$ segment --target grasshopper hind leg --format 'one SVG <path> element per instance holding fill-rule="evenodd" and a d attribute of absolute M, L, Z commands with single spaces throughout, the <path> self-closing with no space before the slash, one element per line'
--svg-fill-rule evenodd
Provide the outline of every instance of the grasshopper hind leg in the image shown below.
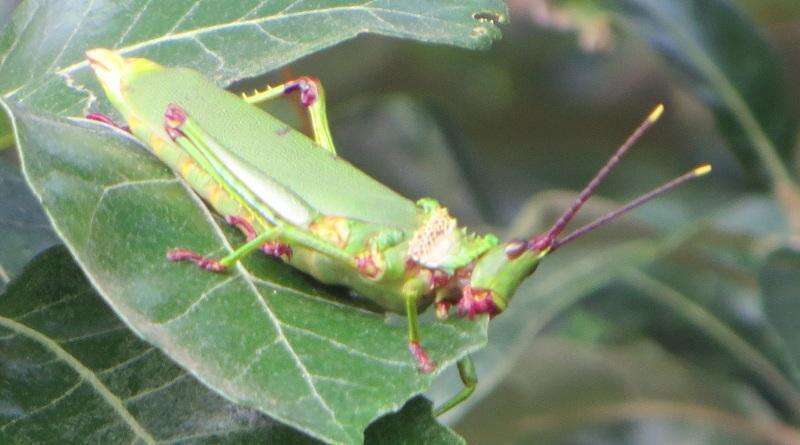
<path fill-rule="evenodd" d="M 249 104 L 256 104 L 287 95 L 299 91 L 301 105 L 307 109 L 311 124 L 315 142 L 327 151 L 336 155 L 336 151 L 328 121 L 324 90 L 320 81 L 313 77 L 304 76 L 274 87 L 267 88 L 263 93 L 257 91 L 250 95 L 243 95 L 243 99 Z"/>

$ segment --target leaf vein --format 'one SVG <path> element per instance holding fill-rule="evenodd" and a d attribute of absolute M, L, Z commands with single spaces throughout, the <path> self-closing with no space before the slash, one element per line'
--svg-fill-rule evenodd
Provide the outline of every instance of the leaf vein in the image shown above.
<path fill-rule="evenodd" d="M 217 283 L 205 291 L 192 303 L 183 311 L 170 318 L 156 323 L 161 325 L 173 322 L 185 316 L 191 312 L 209 296 L 221 288 L 231 283 L 235 279 L 240 276 L 232 275 Z"/>
<path fill-rule="evenodd" d="M 282 323 L 285 327 L 302 335 L 310 336 L 324 341 L 330 344 L 337 349 L 343 350 L 349 354 L 359 356 L 369 360 L 379 362 L 394 367 L 399 367 L 406 368 L 411 367 L 410 363 L 388 359 L 383 357 L 375 356 L 366 352 L 353 348 L 353 347 L 337 341 L 331 338 L 312 331 L 289 324 L 284 321 Z"/>
<path fill-rule="evenodd" d="M 55 341 L 61 344 L 70 343 L 104 335 L 126 329 L 128 327 L 124 324 L 120 324 L 114 327 L 74 337 L 67 338 L 63 339 L 56 339 Z"/>
<path fill-rule="evenodd" d="M 141 359 L 146 356 L 152 352 L 156 351 L 156 348 L 150 347 L 143 352 L 121 362 L 106 368 L 97 371 L 98 374 L 105 374 L 114 372 L 123 368 Z"/>
<path fill-rule="evenodd" d="M 89 0 L 87 6 L 77 24 L 65 41 L 63 45 L 48 67 L 42 73 L 49 73 L 58 63 L 66 50 L 70 45 L 75 36 L 79 33 L 93 6 L 95 0 Z M 22 102 L 33 95 L 45 85 L 49 82 L 42 81 L 38 85 L 17 100 Z"/>
<path fill-rule="evenodd" d="M 195 36 L 217 31 L 290 19 L 306 16 L 341 13 L 351 11 L 379 11 L 392 14 L 403 15 L 422 20 L 441 22 L 461 28 L 470 28 L 469 26 L 456 22 L 411 12 L 361 5 L 349 5 L 300 11 L 287 14 L 278 14 L 246 20 L 240 20 L 197 28 L 182 32 L 175 32 L 176 27 L 161 36 L 117 49 L 120 54 L 127 54 L 147 47 L 160 45 L 165 42 L 194 38 Z M 63 68 L 57 72 L 61 74 L 68 73 L 89 65 L 84 60 Z"/>
<path fill-rule="evenodd" d="M 147 444 L 155 444 L 156 440 L 142 426 L 136 419 L 124 406 L 117 396 L 108 389 L 99 379 L 92 370 L 87 367 L 53 340 L 41 333 L 23 324 L 7 318 L 0 316 L 0 325 L 32 339 L 40 344 L 66 363 L 75 370 L 81 379 L 88 382 L 91 386 L 128 426 L 137 437 Z"/>
<path fill-rule="evenodd" d="M 86 295 L 90 293 L 89 291 L 85 291 L 74 294 L 70 294 L 57 300 L 43 305 L 22 314 L 14 316 L 13 319 L 20 321 L 26 318 L 31 315 L 44 311 L 52 307 L 63 303 Z"/>
<path fill-rule="evenodd" d="M 121 401 L 126 404 L 140 400 L 145 397 L 167 389 L 172 386 L 189 376 L 189 374 L 183 371 L 181 374 L 171 380 L 160 385 L 156 387 L 145 390 L 132 396 L 126 398 Z"/>
<path fill-rule="evenodd" d="M 17 423 L 33 416 L 57 404 L 78 389 L 84 382 L 83 378 L 78 377 L 77 382 L 60 395 L 52 399 L 42 406 L 37 407 L 14 419 L 4 425 L 0 430 L 3 431 L 9 427 Z"/>
<path fill-rule="evenodd" d="M 143 6 L 133 18 L 130 24 L 118 40 L 113 46 L 113 49 L 121 45 L 133 29 L 136 26 L 143 15 L 152 2 L 152 0 L 146 0 Z"/>

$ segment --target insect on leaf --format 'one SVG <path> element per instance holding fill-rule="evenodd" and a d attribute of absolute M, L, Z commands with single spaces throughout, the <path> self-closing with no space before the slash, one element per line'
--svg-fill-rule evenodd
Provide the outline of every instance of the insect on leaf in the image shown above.
<path fill-rule="evenodd" d="M 312 436 L 329 442 L 344 443 L 361 442 L 363 429 L 377 417 L 402 407 L 406 400 L 428 388 L 435 375 L 419 373 L 405 346 L 405 325 L 387 323 L 384 315 L 361 309 L 315 285 L 313 281 L 278 262 L 257 256 L 225 274 L 198 274 L 196 269 L 165 261 L 165 250 L 171 246 L 193 245 L 211 254 L 229 251 L 231 245 L 220 223 L 170 171 L 142 149 L 135 141 L 103 126 L 32 114 L 26 108 L 14 107 L 16 130 L 23 147 L 23 171 L 44 204 L 56 230 L 104 299 L 137 334 L 156 346 L 207 385 L 230 400 L 257 409 Z M 467 353 L 481 347 L 486 341 L 486 321 L 457 320 L 444 323 L 431 323 L 421 328 L 430 353 L 443 369 Z M 235 243 L 242 243 L 241 236 L 224 227 Z"/>

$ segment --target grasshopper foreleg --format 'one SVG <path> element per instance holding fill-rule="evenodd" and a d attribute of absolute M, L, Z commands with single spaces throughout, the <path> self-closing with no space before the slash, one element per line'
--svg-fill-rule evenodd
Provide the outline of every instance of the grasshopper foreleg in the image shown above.
<path fill-rule="evenodd" d="M 312 77 L 304 76 L 280 85 L 268 88 L 262 92 L 256 92 L 252 95 L 243 95 L 243 99 L 248 103 L 255 104 L 287 95 L 296 91 L 300 93 L 300 103 L 308 110 L 315 141 L 321 146 L 332 153 L 336 154 L 331 132 L 328 121 L 326 110 L 324 90 L 319 80 Z"/>
<path fill-rule="evenodd" d="M 248 254 L 259 248 L 267 242 L 274 239 L 279 233 L 278 228 L 271 227 L 238 248 L 220 260 L 216 260 L 205 257 L 191 250 L 183 248 L 178 248 L 171 250 L 167 253 L 167 258 L 172 261 L 189 261 L 193 262 L 198 266 L 206 270 L 217 273 L 222 272 Z"/>
<path fill-rule="evenodd" d="M 292 248 L 287 244 L 276 241 L 268 241 L 261 246 L 261 250 L 266 254 L 277 258 L 281 258 L 285 257 L 287 260 L 291 259 L 292 253 Z M 244 218 L 237 216 L 228 216 L 225 221 L 236 227 L 244 233 L 247 241 L 251 241 L 256 237 L 257 233 L 251 224 Z"/>

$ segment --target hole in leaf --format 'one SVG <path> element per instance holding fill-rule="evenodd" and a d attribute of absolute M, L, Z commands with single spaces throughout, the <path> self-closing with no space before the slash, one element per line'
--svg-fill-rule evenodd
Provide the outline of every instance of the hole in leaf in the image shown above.
<path fill-rule="evenodd" d="M 479 12 L 473 14 L 473 18 L 481 22 L 490 22 L 496 25 L 501 21 L 501 16 L 499 13 L 487 11 Z"/>

